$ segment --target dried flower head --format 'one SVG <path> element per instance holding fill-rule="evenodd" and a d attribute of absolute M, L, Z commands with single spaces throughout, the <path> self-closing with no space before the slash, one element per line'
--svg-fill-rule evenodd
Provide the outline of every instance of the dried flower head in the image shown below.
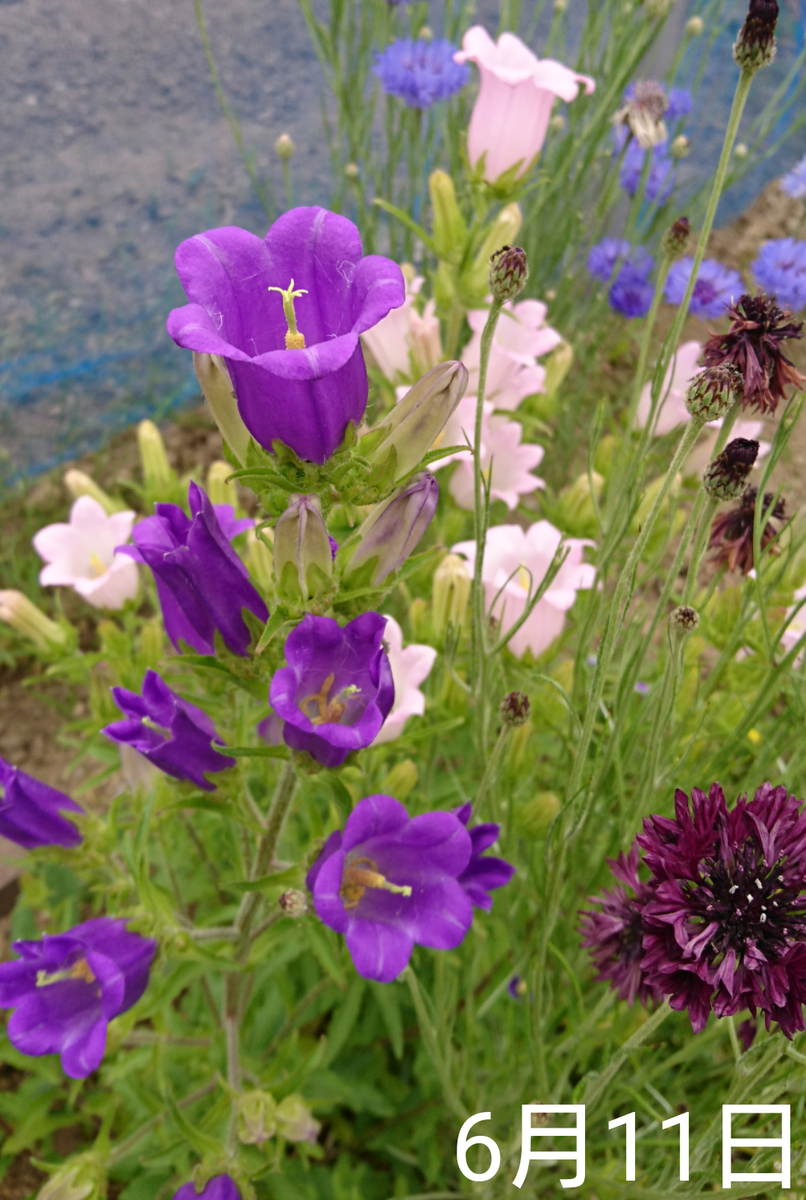
<path fill-rule="evenodd" d="M 625 103 L 613 117 L 613 124 L 618 125 L 625 124 L 633 135 L 641 148 L 646 150 L 666 141 L 668 134 L 663 118 L 669 106 L 667 95 L 663 87 L 653 80 L 637 81 L 625 98 Z"/>
<path fill-rule="evenodd" d="M 758 455 L 759 443 L 753 439 L 735 438 L 725 448 L 708 466 L 703 477 L 703 487 L 713 498 L 724 501 L 734 499 L 743 493 L 747 480 Z"/>
<path fill-rule="evenodd" d="M 503 698 L 500 705 L 499 711 L 502 722 L 506 725 L 513 728 L 523 725 L 529 719 L 530 711 L 530 704 L 528 696 L 524 692 L 513 691 Z"/>
<path fill-rule="evenodd" d="M 741 371 L 744 381 L 744 407 L 756 406 L 761 412 L 774 413 L 779 400 L 786 398 L 785 388 L 789 385 L 801 386 L 806 379 L 782 353 L 782 343 L 790 338 L 799 339 L 802 335 L 803 323 L 790 321 L 791 313 L 778 307 L 774 299 L 760 292 L 755 297 L 744 293 L 735 304 L 726 306 L 732 325 L 726 334 L 712 334 L 704 348 L 705 366 L 714 366 L 731 363 Z"/>
<path fill-rule="evenodd" d="M 743 70 L 753 73 L 759 69 L 770 64 L 774 59 L 776 50 L 775 33 L 779 10 L 777 0 L 750 0 L 748 12 L 733 48 L 734 59 Z"/>
<path fill-rule="evenodd" d="M 754 568 L 754 553 L 753 538 L 757 493 L 756 487 L 748 487 L 742 496 L 739 506 L 719 515 L 713 523 L 709 547 L 717 551 L 713 561 L 717 564 L 726 566 L 730 571 L 739 571 L 746 575 Z M 765 493 L 763 502 L 765 512 L 769 518 L 779 521 L 785 519 L 785 504 L 782 498 L 774 502 L 773 494 Z M 778 537 L 779 531 L 768 518 L 764 523 L 761 534 L 761 549 L 766 549 Z M 778 553 L 774 546 L 770 553 Z"/>
<path fill-rule="evenodd" d="M 697 611 L 689 606 L 685 605 L 676 607 L 672 612 L 669 619 L 671 628 L 684 634 L 692 633 L 699 627 L 699 617 Z"/>

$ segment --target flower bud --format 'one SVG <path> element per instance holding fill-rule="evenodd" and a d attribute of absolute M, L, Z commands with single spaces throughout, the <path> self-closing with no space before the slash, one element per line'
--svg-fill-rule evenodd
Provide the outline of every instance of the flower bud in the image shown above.
<path fill-rule="evenodd" d="M 693 377 L 686 391 L 685 400 L 686 409 L 692 416 L 700 418 L 706 422 L 716 420 L 724 416 L 741 397 L 744 383 L 741 371 L 731 364 L 725 364 L 709 367 Z"/>
<path fill-rule="evenodd" d="M 742 438 L 737 438 L 730 442 L 722 453 L 708 465 L 703 478 L 703 485 L 707 493 L 715 499 L 722 501 L 735 499 L 743 493 L 751 471 L 758 455 L 759 445 L 758 441 Z"/>
<path fill-rule="evenodd" d="M 298 889 L 291 888 L 284 892 L 279 898 L 278 903 L 285 915 L 291 918 L 298 918 L 306 914 L 308 910 L 307 899 L 304 893 Z"/>
<path fill-rule="evenodd" d="M 693 608 L 689 606 L 678 606 L 671 613 L 669 619 L 670 628 L 679 634 L 688 634 L 693 632 L 699 627 L 699 617 L 697 611 Z"/>
<path fill-rule="evenodd" d="M 320 1123 L 315 1120 L 299 1095 L 292 1094 L 281 1101 L 276 1110 L 277 1122 L 277 1134 L 286 1140 L 295 1143 L 305 1141 L 314 1143 L 321 1127 Z"/>
<path fill-rule="evenodd" d="M 483 297 L 487 295 L 491 255 L 506 245 L 510 245 L 519 234 L 523 221 L 521 209 L 516 202 L 511 202 L 500 211 L 490 228 L 475 257 L 472 266 L 463 280 L 470 292 Z"/>
<path fill-rule="evenodd" d="M 418 643 L 425 640 L 428 614 L 428 604 L 424 597 L 415 597 L 409 606 L 408 615 L 413 641 Z"/>
<path fill-rule="evenodd" d="M 137 436 L 145 484 L 148 490 L 157 494 L 170 492 L 175 482 L 175 475 L 169 464 L 163 440 L 159 430 L 151 420 L 142 420 L 137 428 Z"/>
<path fill-rule="evenodd" d="M 527 695 L 523 692 L 513 691 L 502 700 L 499 709 L 499 715 L 504 725 L 510 728 L 514 728 L 525 724 L 530 715 L 530 703 Z"/>
<path fill-rule="evenodd" d="M 350 162 L 345 165 L 344 173 L 347 178 L 353 180 L 357 179 L 360 173 L 359 166 L 354 162 Z"/>
<path fill-rule="evenodd" d="M 380 464 L 386 461 L 393 447 L 397 450 L 394 482 L 404 477 L 417 467 L 426 453 L 432 448 L 467 388 L 468 372 L 461 362 L 450 361 L 433 368 L 416 383 L 381 423 L 372 429 L 367 439 L 372 447 L 364 454 L 370 463 Z"/>
<path fill-rule="evenodd" d="M 215 505 L 229 504 L 235 509 L 238 504 L 238 493 L 235 481 L 228 481 L 228 477 L 232 474 L 233 470 L 230 464 L 222 460 L 215 460 L 209 467 L 207 477 L 206 488 L 209 499 Z"/>
<path fill-rule="evenodd" d="M 432 210 L 432 221 L 433 239 L 439 260 L 449 260 L 460 254 L 467 240 L 467 227 L 457 202 L 454 184 L 450 176 L 444 170 L 435 170 L 429 177 L 428 184 Z"/>
<path fill-rule="evenodd" d="M 516 814 L 516 822 L 524 833 L 534 835 L 547 828 L 559 813 L 559 798 L 553 792 L 541 792 L 519 809 Z"/>
<path fill-rule="evenodd" d="M 661 247 L 664 257 L 671 262 L 683 257 L 687 251 L 691 232 L 690 220 L 685 216 L 679 218 L 666 230 L 661 239 Z"/>
<path fill-rule="evenodd" d="M 560 132 L 565 128 L 566 120 L 563 114 L 557 112 L 550 120 L 549 127 L 552 132 Z"/>
<path fill-rule="evenodd" d="M 466 560 L 459 555 L 449 554 L 441 562 L 434 573 L 433 588 L 432 631 L 435 638 L 439 640 L 443 639 L 450 625 L 461 631 L 464 625 L 472 583 Z"/>
<path fill-rule="evenodd" d="M 383 794 L 390 795 L 403 803 L 415 788 L 418 781 L 418 769 L 412 759 L 406 759 L 394 765 L 380 785 L 380 790 Z"/>
<path fill-rule="evenodd" d="M 541 362 L 545 370 L 544 387 L 542 392 L 536 394 L 531 402 L 536 415 L 543 419 L 548 419 L 555 415 L 560 390 L 573 362 L 574 354 L 571 344 L 562 340 Z"/>
<path fill-rule="evenodd" d="M 737 142 L 733 152 L 735 156 L 740 159 L 744 159 L 748 156 L 749 150 L 747 144 L 743 142 Z"/>
<path fill-rule="evenodd" d="M 432 41 L 434 36 L 432 28 L 427 25 L 423 25 L 420 29 L 417 36 L 419 40 Z"/>
<path fill-rule="evenodd" d="M 513 299 L 518 296 L 525 286 L 529 273 L 526 253 L 522 248 L 506 245 L 490 256 L 489 286 L 494 299 L 502 303 Z"/>
<path fill-rule="evenodd" d="M 245 467 L 250 435 L 240 416 L 234 392 L 225 362 L 220 356 L 193 352 L 193 365 L 199 385 L 216 424 L 229 450 L 240 465 Z"/>
<path fill-rule="evenodd" d="M 690 148 L 690 143 L 689 138 L 682 134 L 679 134 L 673 140 L 670 149 L 672 156 L 677 159 L 682 159 L 688 155 Z"/>
<path fill-rule="evenodd" d="M 404 488 L 400 488 L 389 497 L 374 508 L 357 532 L 357 548 L 343 573 L 348 578 L 363 566 L 372 564 L 370 586 L 377 587 L 406 561 L 421 540 L 435 513 L 439 491 L 436 479 L 428 473 L 422 473 Z"/>
<path fill-rule="evenodd" d="M 685 29 L 686 34 L 691 37 L 701 36 L 704 31 L 704 22 L 701 17 L 695 15 L 690 18 L 686 24 Z"/>
<path fill-rule="evenodd" d="M 282 161 L 287 161 L 295 154 L 295 144 L 289 135 L 284 132 L 279 135 L 275 142 L 274 148 L 277 155 Z"/>
<path fill-rule="evenodd" d="M 72 497 L 76 499 L 86 495 L 97 501 L 109 516 L 124 509 L 124 505 L 110 496 L 86 473 L 77 469 L 70 469 L 65 473 L 64 480 L 65 487 Z"/>
<path fill-rule="evenodd" d="M 753 73 L 772 62 L 775 56 L 776 48 L 775 33 L 779 10 L 777 0 L 750 0 L 748 12 L 733 48 L 734 59 L 743 71 Z"/>
<path fill-rule="evenodd" d="M 332 549 L 321 511 L 321 503 L 317 495 L 292 494 L 289 505 L 277 522 L 274 534 L 274 575 L 278 594 L 291 598 L 307 600 L 327 586 L 332 574 Z"/>
<path fill-rule="evenodd" d="M 261 1150 L 266 1141 L 275 1136 L 277 1129 L 277 1103 L 269 1093 L 256 1090 L 243 1093 L 237 1101 L 237 1122 L 238 1138 L 242 1144 L 259 1146 Z"/>
<path fill-rule="evenodd" d="M 602 495 L 605 482 L 604 477 L 594 470 L 589 478 L 588 472 L 583 473 L 567 488 L 559 495 L 558 516 L 560 527 L 570 531 L 585 531 L 596 527 L 596 510 L 594 499 L 598 502 Z"/>
<path fill-rule="evenodd" d="M 106 1196 L 106 1172 L 102 1161 L 96 1153 L 88 1152 L 67 1161 L 58 1167 L 44 1185 L 38 1194 L 37 1200 L 99 1200 Z"/>
<path fill-rule="evenodd" d="M 60 625 L 50 619 L 22 593 L 13 589 L 0 591 L 0 619 L 34 642 L 39 649 L 44 651 L 64 649 L 67 643 L 67 635 Z"/>
<path fill-rule="evenodd" d="M 272 592 L 274 588 L 274 561 L 272 547 L 269 543 L 273 543 L 274 533 L 270 528 L 263 528 L 258 536 L 254 528 L 250 528 L 247 533 L 247 564 L 250 574 L 265 592 Z"/>

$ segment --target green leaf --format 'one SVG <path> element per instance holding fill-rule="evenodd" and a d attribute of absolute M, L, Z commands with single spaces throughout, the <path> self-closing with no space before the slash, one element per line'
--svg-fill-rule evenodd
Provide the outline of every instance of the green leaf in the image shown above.
<path fill-rule="evenodd" d="M 403 1027 L 399 1003 L 399 994 L 395 984 L 383 984 L 372 981 L 370 988 L 380 1011 L 389 1036 L 396 1059 L 401 1060 L 403 1056 Z"/>
<path fill-rule="evenodd" d="M 323 969 L 343 992 L 347 990 L 348 985 L 345 973 L 336 959 L 323 931 L 319 927 L 305 924 L 302 928 L 303 935 L 311 951 L 317 959 Z"/>
<path fill-rule="evenodd" d="M 169 1114 L 177 1129 L 200 1155 L 208 1154 L 221 1155 L 223 1150 L 222 1144 L 216 1139 L 211 1137 L 195 1127 L 186 1119 L 177 1105 L 169 1088 L 165 1088 L 164 1097 Z"/>
<path fill-rule="evenodd" d="M 221 884 L 227 891 L 239 894 L 251 892 L 266 892 L 277 889 L 284 890 L 293 887 L 300 887 L 303 881 L 303 870 L 300 864 L 287 869 L 249 881 L 241 881 Z"/>
<path fill-rule="evenodd" d="M 287 610 L 281 607 L 277 607 L 267 623 L 258 643 L 255 651 L 256 655 L 260 655 L 267 647 L 273 639 L 282 629 L 286 624 L 290 625 L 293 623 L 290 619 Z"/>
<path fill-rule="evenodd" d="M 366 985 L 365 980 L 357 975 L 350 984 L 346 995 L 340 1006 L 336 1010 L 328 1029 L 327 1051 L 324 1057 L 323 1065 L 328 1066 L 333 1062 L 347 1042 L 357 1023 L 360 1013 Z"/>
<path fill-rule="evenodd" d="M 436 257 L 439 257 L 433 240 L 430 235 L 403 210 L 381 198 L 377 197 L 373 199 L 374 204 L 395 217 L 415 233 L 418 237 Z"/>

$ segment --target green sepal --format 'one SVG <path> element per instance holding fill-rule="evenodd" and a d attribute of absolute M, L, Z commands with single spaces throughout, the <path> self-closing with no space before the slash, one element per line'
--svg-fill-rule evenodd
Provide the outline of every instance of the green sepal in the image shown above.
<path fill-rule="evenodd" d="M 282 629 L 286 625 L 290 625 L 294 623 L 287 609 L 277 605 L 266 625 L 255 649 L 255 654 L 259 656 L 268 646 L 273 639 Z"/>

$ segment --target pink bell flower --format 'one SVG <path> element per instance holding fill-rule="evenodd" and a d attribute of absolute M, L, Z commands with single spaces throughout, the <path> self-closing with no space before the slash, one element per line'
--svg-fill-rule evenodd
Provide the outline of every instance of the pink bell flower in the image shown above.
<path fill-rule="evenodd" d="M 76 499 L 70 510 L 69 523 L 58 523 L 43 527 L 33 538 L 34 548 L 47 565 L 40 572 L 39 581 L 44 586 L 70 586 L 93 607 L 117 610 L 138 594 L 138 572 L 136 563 L 122 553 L 116 553 L 116 547 L 128 541 L 135 518 L 135 512 L 125 511 L 108 515 L 100 503 L 87 494 Z"/>
<path fill-rule="evenodd" d="M 481 459 L 482 471 L 489 480 L 492 499 L 502 499 L 510 510 L 515 510 L 521 497 L 545 486 L 544 481 L 531 473 L 544 457 L 544 448 L 535 444 L 521 444 L 522 428 L 519 422 L 500 416 L 491 415 L 485 410 L 482 432 Z M 451 478 L 449 489 L 456 503 L 469 511 L 474 508 L 474 481 L 472 455 L 462 456 Z"/>
<path fill-rule="evenodd" d="M 491 400 L 495 408 L 510 411 L 516 408 L 525 397 L 545 390 L 545 368 L 536 360 L 557 347 L 562 340 L 561 335 L 545 323 L 547 306 L 534 298 L 515 303 L 506 302 L 496 326 L 489 359 L 485 389 L 485 400 Z M 473 310 L 466 315 L 473 334 L 462 352 L 462 360 L 469 372 L 468 393 L 477 393 L 481 338 L 488 314 L 487 310 Z"/>
<path fill-rule="evenodd" d="M 594 81 L 551 59 L 539 60 L 517 36 L 506 31 L 495 43 L 482 26 L 476 25 L 464 34 L 461 50 L 454 57 L 457 62 L 474 62 L 480 70 L 480 89 L 471 117 L 468 133 L 468 156 L 474 169 L 478 168 L 483 157 L 483 178 L 491 184 L 510 169 L 517 167 L 516 178 L 523 178 L 542 148 L 547 133 L 554 100 L 574 101 L 582 84 L 589 95 L 595 88 Z"/>
<path fill-rule="evenodd" d="M 435 311 L 436 303 L 433 299 L 427 301 L 421 314 L 414 303 L 424 281 L 423 275 L 406 280 L 406 297 L 402 306 L 392 310 L 373 327 L 361 334 L 363 345 L 369 350 L 380 370 L 389 381 L 395 383 L 402 379 L 411 379 L 413 369 L 416 375 L 422 375 L 443 361 L 440 323 Z"/>
<path fill-rule="evenodd" d="M 387 616 L 387 622 L 383 636 L 392 673 L 395 696 L 393 705 L 373 745 L 396 740 L 403 732 L 405 724 L 410 716 L 423 715 L 425 711 L 425 697 L 419 686 L 430 674 L 437 656 L 437 650 L 428 645 L 412 644 L 404 648 L 401 628 L 393 617 Z"/>
<path fill-rule="evenodd" d="M 506 633 L 522 615 L 530 593 L 539 587 L 561 542 L 570 549 L 569 555 L 548 589 L 508 644 L 516 657 L 522 657 L 528 649 L 535 656 L 541 655 L 562 632 L 566 613 L 574 604 L 578 590 L 593 587 L 595 580 L 595 567 L 582 561 L 584 549 L 593 543 L 585 539 L 563 539 L 561 532 L 547 521 L 541 519 L 525 531 L 520 525 L 501 525 L 490 528 L 486 540 L 482 579 L 489 613 L 497 619 L 501 633 Z M 470 570 L 473 570 L 476 548 L 474 541 L 466 541 L 453 546 L 453 551 L 468 558 Z"/>

